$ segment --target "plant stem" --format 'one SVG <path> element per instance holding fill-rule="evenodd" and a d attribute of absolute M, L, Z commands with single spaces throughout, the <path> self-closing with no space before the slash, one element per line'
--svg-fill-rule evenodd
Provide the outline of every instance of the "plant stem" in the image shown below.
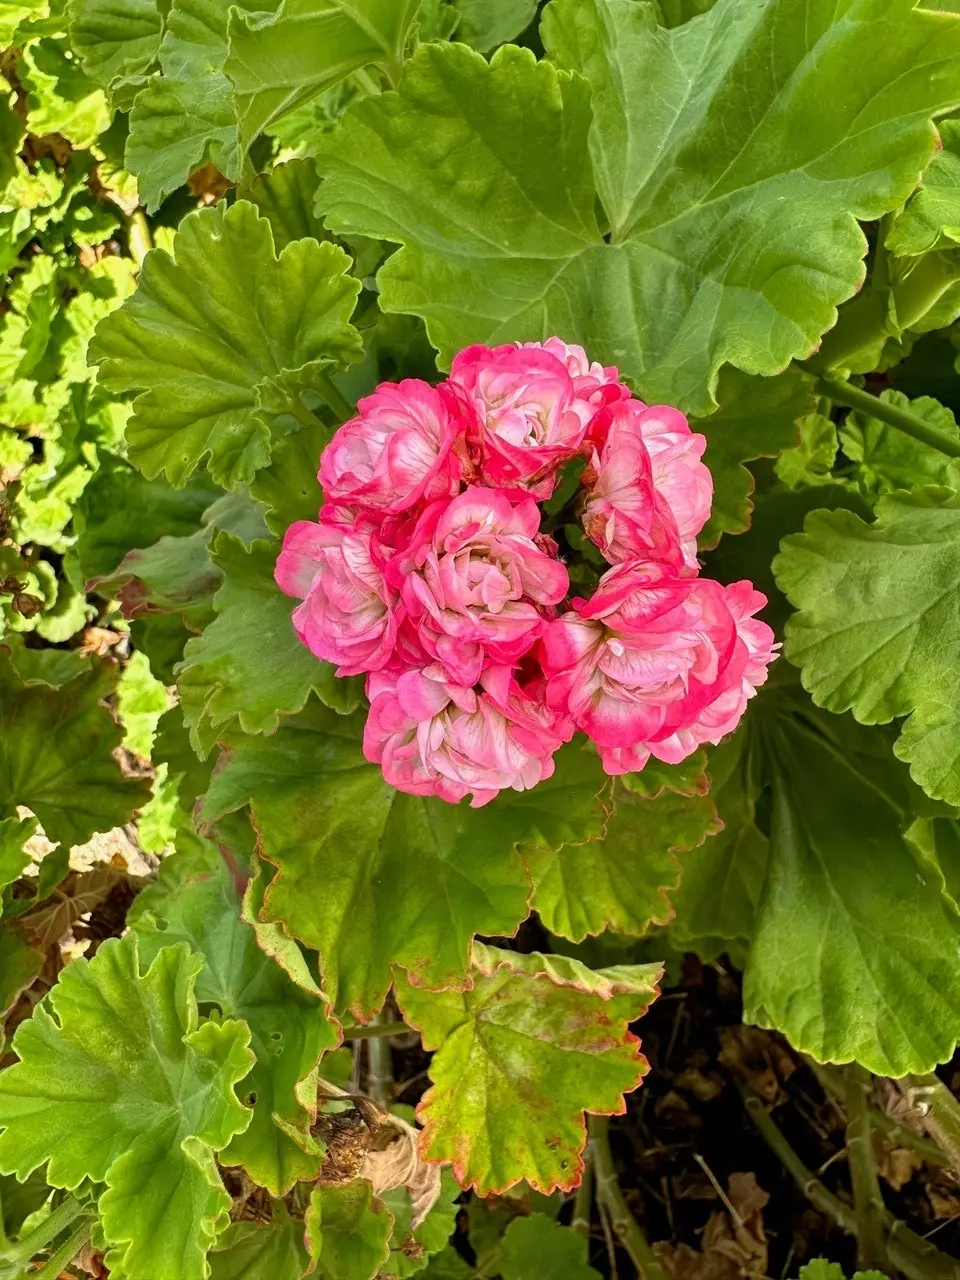
<path fill-rule="evenodd" d="M 64 1268 L 71 1263 L 79 1251 L 89 1240 L 92 1224 L 91 1219 L 85 1219 L 49 1258 L 39 1271 L 24 1272 L 25 1279 L 28 1275 L 30 1280 L 58 1280 Z"/>
<path fill-rule="evenodd" d="M 865 413 L 891 426 L 918 441 L 951 457 L 960 457 L 960 442 L 950 439 L 910 412 L 899 408 L 847 382 L 827 376 L 816 379 L 814 388 L 817 393 L 845 406 Z"/>
<path fill-rule="evenodd" d="M 128 218 L 127 231 L 128 247 L 131 255 L 138 266 L 142 265 L 145 256 L 153 247 L 152 235 L 143 209 L 138 209 Z"/>
<path fill-rule="evenodd" d="M 938 1145 L 901 1123 L 876 1106 L 871 1106 L 869 1111 L 871 1126 L 880 1131 L 897 1146 L 914 1150 L 923 1157 L 926 1162 L 939 1167 L 947 1166 L 950 1162 Z M 839 1101 L 845 1104 L 847 1100 L 846 1088 L 840 1072 L 833 1068 L 818 1063 L 807 1056 L 806 1062 L 816 1075 L 823 1088 Z"/>
<path fill-rule="evenodd" d="M 576 1191 L 571 1222 L 571 1231 L 589 1240 L 591 1229 L 591 1214 L 593 1199 L 594 1184 L 592 1147 L 589 1141 L 584 1154 L 584 1168 L 580 1184 Z"/>
<path fill-rule="evenodd" d="M 371 1035 L 367 1037 L 368 1069 L 367 1094 L 386 1111 L 394 1101 L 393 1076 L 391 1049 L 385 1035 Z M 389 1027 L 382 1011 L 377 1016 L 372 1026 L 377 1027 Z"/>
<path fill-rule="evenodd" d="M 336 387 L 330 376 L 324 373 L 317 373 L 315 377 L 314 384 L 316 390 L 340 421 L 344 422 L 355 416 L 355 410 Z"/>
<path fill-rule="evenodd" d="M 813 1206 L 830 1218 L 847 1233 L 856 1238 L 859 1224 L 855 1212 L 835 1196 L 808 1170 L 790 1146 L 769 1114 L 763 1101 L 740 1085 L 740 1091 L 747 1111 L 765 1140 Z M 904 1226 L 885 1211 L 884 1224 L 886 1232 L 882 1270 L 900 1270 L 908 1280 L 960 1280 L 960 1263 L 948 1257 Z"/>
<path fill-rule="evenodd" d="M 667 1280 L 662 1267 L 624 1199 L 616 1173 L 609 1142 L 609 1118 L 605 1116 L 589 1116 L 589 1133 L 596 1175 L 597 1199 L 607 1210 L 614 1233 L 636 1267 L 641 1280 Z"/>
<path fill-rule="evenodd" d="M 84 1207 L 72 1197 L 68 1197 L 60 1204 L 27 1236 L 21 1240 L 9 1243 L 7 1248 L 0 1254 L 0 1261 L 15 1265 L 19 1263 L 26 1267 L 31 1260 L 80 1216 L 85 1212 Z"/>
<path fill-rule="evenodd" d="M 924 1125 L 938 1146 L 947 1156 L 951 1167 L 960 1174 L 960 1105 L 951 1092 L 934 1072 L 924 1075 L 910 1075 L 900 1082 L 900 1087 L 909 1101 L 918 1107 L 922 1115 Z"/>
<path fill-rule="evenodd" d="M 878 1179 L 872 1143 L 873 1136 L 869 1102 L 872 1086 L 870 1074 L 863 1068 L 853 1063 L 846 1070 L 848 1123 L 846 1130 L 846 1142 L 857 1226 L 858 1262 L 864 1268 L 880 1267 L 886 1255 L 884 1217 L 885 1207 Z"/>
<path fill-rule="evenodd" d="M 343 1026 L 342 1031 L 344 1040 L 356 1040 L 391 1036 L 408 1033 L 412 1030 L 407 1024 L 401 1021 L 384 1021 L 361 1025 L 357 1024 Z"/>

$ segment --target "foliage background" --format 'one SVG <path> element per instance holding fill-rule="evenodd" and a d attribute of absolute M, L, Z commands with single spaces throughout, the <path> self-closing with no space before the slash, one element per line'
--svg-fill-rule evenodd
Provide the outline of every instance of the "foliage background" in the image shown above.
<path fill-rule="evenodd" d="M 897 0 L 662 0 L 355 0 L 289 0 L 266 10 L 204 0 L 7 0 L 0 8 L 0 267 L 0 1001 L 7 1045 L 0 1081 L 0 1276 L 38 1251 L 64 1267 L 84 1243 L 112 1277 L 279 1276 L 457 1275 L 451 1175 L 429 1219 L 410 1236 L 410 1191 L 323 1184 L 317 1079 L 343 1081 L 341 1035 L 385 1012 L 419 1031 L 433 1087 L 421 1103 L 422 1151 L 478 1193 L 531 1194 L 495 1265 L 519 1280 L 553 1248 L 566 1275 L 591 1272 L 580 1242 L 537 1198 L 578 1183 L 585 1117 L 619 1113 L 644 1068 L 629 1030 L 658 993 L 659 963 L 685 951 L 742 968 L 744 1017 L 820 1063 L 852 1063 L 884 1077 L 917 1076 L 952 1058 L 960 1033 L 960 755 L 957 321 L 960 303 L 960 17 Z M 674 768 L 656 766 L 612 785 L 580 743 L 564 749 L 551 782 L 474 812 L 392 793 L 358 748 L 361 692 L 299 647 L 271 573 L 283 529 L 317 511 L 316 456 L 356 400 L 384 378 L 434 377 L 467 342 L 539 339 L 555 331 L 622 370 L 640 396 L 679 405 L 706 435 L 717 500 L 701 549 L 711 575 L 758 582 L 787 653 L 733 739 Z M 871 1260 L 906 1270 L 887 1242 Z"/>

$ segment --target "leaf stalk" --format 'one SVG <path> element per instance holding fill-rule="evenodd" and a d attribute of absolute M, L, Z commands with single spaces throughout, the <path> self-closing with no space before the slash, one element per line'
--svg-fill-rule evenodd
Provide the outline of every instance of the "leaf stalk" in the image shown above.
<path fill-rule="evenodd" d="M 631 1259 L 641 1280 L 666 1280 L 665 1273 L 625 1200 L 616 1173 L 609 1141 L 609 1116 L 590 1115 L 588 1123 L 590 1143 L 596 1175 L 597 1200 L 607 1209 L 614 1234 Z"/>
<path fill-rule="evenodd" d="M 891 426 L 921 443 L 951 457 L 960 458 L 960 441 L 950 439 L 910 412 L 888 403 L 871 394 L 844 381 L 826 376 L 816 379 L 814 389 L 819 395 L 829 398 L 834 402 L 864 413 Z"/>

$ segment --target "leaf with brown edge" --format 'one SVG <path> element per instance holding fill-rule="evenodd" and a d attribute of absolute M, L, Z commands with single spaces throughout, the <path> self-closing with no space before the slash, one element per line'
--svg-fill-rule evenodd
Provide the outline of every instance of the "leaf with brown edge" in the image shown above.
<path fill-rule="evenodd" d="M 697 753 L 690 768 L 664 766 L 632 776 L 636 787 L 644 777 L 650 794 L 635 794 L 619 779 L 613 790 L 614 805 L 601 837 L 579 845 L 567 844 L 554 851 L 532 850 L 524 854 L 535 884 L 533 904 L 548 931 L 576 942 L 609 928 L 621 934 L 641 936 L 653 925 L 667 924 L 675 914 L 667 894 L 681 883 L 682 867 L 677 855 L 697 847 L 721 828 L 713 801 L 704 794 L 707 786 L 703 753 Z"/>
<path fill-rule="evenodd" d="M 428 1160 L 451 1164 L 460 1184 L 483 1195 L 503 1192 L 523 1179 L 546 1194 L 575 1187 L 582 1176 L 586 1131 L 583 1113 L 623 1114 L 625 1094 L 638 1086 L 647 1069 L 638 1038 L 627 1030 L 659 994 L 660 965 L 624 966 L 595 971 L 568 957 L 512 953 L 474 942 L 469 988 L 464 991 L 430 991 L 412 986 L 402 973 L 396 972 L 396 995 L 406 1021 L 421 1031 L 424 1048 L 435 1052 L 428 1072 L 433 1083 L 417 1109 L 422 1124 L 421 1153 Z"/>

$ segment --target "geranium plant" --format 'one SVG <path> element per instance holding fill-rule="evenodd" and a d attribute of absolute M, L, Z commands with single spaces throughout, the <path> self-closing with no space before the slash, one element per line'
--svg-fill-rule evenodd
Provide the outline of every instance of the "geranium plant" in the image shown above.
<path fill-rule="evenodd" d="M 745 1022 L 778 1032 L 808 1063 L 844 1065 L 853 1210 L 816 1192 L 866 1268 L 947 1276 L 952 1262 L 878 1206 L 865 1073 L 904 1080 L 949 1136 L 952 1097 L 933 1072 L 960 1043 L 960 441 L 956 363 L 960 315 L 960 14 L 896 0 L 288 0 L 241 7 L 224 0 L 13 0 L 0 11 L 0 269 L 0 1035 L 0 1279 L 78 1273 L 125 1280 L 457 1278 L 596 1274 L 571 1217 L 590 1230 L 593 1188 L 611 1246 L 651 1280 L 660 1266 L 618 1185 L 606 1118 L 622 1115 L 646 1071 L 643 1020 L 679 952 L 741 970 Z M 446 1245 L 465 1194 L 506 1197 L 491 1269 Z M 417 1056 L 417 1113 L 395 1106 L 390 1044 Z M 744 1114 L 778 1154 L 786 1140 L 754 1095 Z"/>

